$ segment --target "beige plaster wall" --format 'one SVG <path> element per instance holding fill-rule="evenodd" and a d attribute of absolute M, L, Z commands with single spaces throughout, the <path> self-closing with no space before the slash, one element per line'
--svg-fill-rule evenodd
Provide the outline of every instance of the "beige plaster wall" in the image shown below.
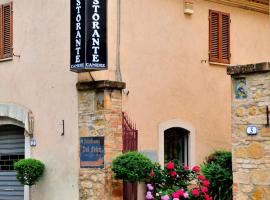
<path fill-rule="evenodd" d="M 21 57 L 15 57 L 10 61 L 0 62 L 0 102 L 5 104 L 5 102 L 18 104 L 26 107 L 32 111 L 35 119 L 34 136 L 37 142 L 37 146 L 31 148 L 31 156 L 41 160 L 46 164 L 46 172 L 44 178 L 33 188 L 32 200 L 75 200 L 79 199 L 79 191 L 78 187 L 79 173 L 79 145 L 78 122 L 78 101 L 76 85 L 78 79 L 78 75 L 69 71 L 70 49 L 70 1 L 64 0 L 13 0 L 14 20 L 14 54 Z M 116 19 L 116 0 L 110 0 L 108 3 L 108 31 L 109 65 L 115 66 L 115 41 Z M 114 72 L 109 66 L 109 70 L 105 72 L 99 72 L 100 79 L 114 79 Z M 65 135 L 61 137 L 62 129 L 62 120 L 65 120 Z M 0 3 L 6 3 L 8 0 L 0 0 Z M 89 79 L 89 73 L 85 75 Z"/>
<path fill-rule="evenodd" d="M 35 119 L 34 136 L 37 142 L 37 146 L 31 148 L 31 156 L 41 160 L 46 164 L 46 172 L 44 178 L 33 188 L 32 200 L 75 200 L 79 199 L 79 191 L 78 187 L 79 175 L 79 144 L 78 121 L 78 95 L 76 85 L 78 79 L 78 75 L 69 71 L 70 49 L 70 1 L 62 0 L 13 0 L 14 34 L 14 54 L 21 57 L 15 57 L 10 61 L 0 62 L 0 102 L 5 104 L 5 102 L 18 104 L 26 107 L 32 111 Z M 116 4 L 116 0 L 110 0 L 108 3 L 108 33 L 109 65 L 115 66 Z M 114 80 L 114 71 L 109 66 L 109 70 L 105 72 L 99 72 L 100 79 L 107 79 Z M 65 135 L 61 137 L 62 129 L 62 120 L 65 120 Z M 0 3 L 6 3 L 8 0 L 0 0 Z M 89 73 L 84 76 L 89 78 Z"/>
<path fill-rule="evenodd" d="M 69 72 L 69 3 L 65 0 L 60 0 L 56 1 L 50 0 L 14 0 L 14 54 L 20 55 L 20 58 L 14 57 L 12 61 L 0 62 L 0 103 L 9 102 L 25 106 L 33 112 L 34 118 L 34 137 L 37 142 L 37 146 L 30 149 L 32 157 L 42 160 L 46 166 L 46 170 L 45 177 L 33 189 L 32 200 L 78 200 L 78 178 L 79 156 L 78 151 L 79 147 L 78 130 L 78 118 L 77 91 L 75 85 L 77 81 L 77 75 L 73 73 Z M 61 136 L 62 130 L 61 121 L 65 119 L 65 136 Z"/>
<path fill-rule="evenodd" d="M 199 0 L 194 0 L 194 15 L 188 16 L 183 14 L 183 1 L 175 0 L 166 1 L 162 0 L 130 0 L 122 1 L 121 30 L 121 67 L 123 74 L 123 79 L 127 84 L 129 95 L 124 98 L 124 109 L 129 113 L 139 130 L 139 150 L 158 151 L 158 128 L 161 123 L 174 119 L 178 119 L 189 123 L 195 128 L 196 160 L 198 164 L 211 151 L 218 148 L 231 149 L 230 115 L 231 99 L 230 93 L 231 89 L 230 77 L 226 75 L 226 66 L 210 65 L 201 61 L 208 59 L 208 13 L 209 9 L 231 13 L 231 40 L 232 64 L 251 63 L 270 60 L 270 26 L 267 15 Z"/>

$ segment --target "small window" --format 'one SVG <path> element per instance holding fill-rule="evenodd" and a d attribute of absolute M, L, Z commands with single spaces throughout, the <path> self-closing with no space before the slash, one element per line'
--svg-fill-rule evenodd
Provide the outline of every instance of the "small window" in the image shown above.
<path fill-rule="evenodd" d="M 13 9 L 12 2 L 11 2 L 4 4 L 0 5 L 0 19 L 1 17 L 0 24 L 0 59 L 2 59 L 11 58 L 13 54 Z"/>
<path fill-rule="evenodd" d="M 186 130 L 182 128 L 170 128 L 165 131 L 164 140 L 164 156 L 165 162 L 176 159 L 180 161 L 180 163 L 182 163 L 186 165 L 188 165 L 188 141 L 189 131 Z"/>
<path fill-rule="evenodd" d="M 210 62 L 214 62 L 226 64 L 229 64 L 231 55 L 230 52 L 230 14 L 225 13 L 211 10 L 209 12 L 209 57 Z"/>

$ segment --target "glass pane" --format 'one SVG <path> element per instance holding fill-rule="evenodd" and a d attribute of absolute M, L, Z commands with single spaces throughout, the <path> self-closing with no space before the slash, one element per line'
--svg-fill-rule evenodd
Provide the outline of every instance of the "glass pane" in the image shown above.
<path fill-rule="evenodd" d="M 164 142 L 164 156 L 165 162 L 167 161 L 176 159 L 183 163 L 187 164 L 188 154 L 187 149 L 188 151 L 187 143 L 188 145 L 188 134 L 189 132 L 187 130 L 179 128 L 172 128 L 165 131 Z"/>

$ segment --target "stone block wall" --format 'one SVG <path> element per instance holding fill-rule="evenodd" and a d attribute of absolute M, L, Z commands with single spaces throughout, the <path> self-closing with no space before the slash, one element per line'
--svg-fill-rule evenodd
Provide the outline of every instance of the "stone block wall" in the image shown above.
<path fill-rule="evenodd" d="M 270 128 L 267 124 L 267 119 L 266 106 L 270 106 L 270 63 L 259 63 L 259 64 L 239 66 L 229 67 L 228 72 L 232 77 L 232 153 L 233 159 L 234 199 L 241 200 L 270 200 Z M 255 135 L 249 135 L 247 128 L 252 126 Z"/>
<path fill-rule="evenodd" d="M 110 163 L 115 156 L 122 152 L 122 90 L 125 86 L 124 83 L 108 81 L 98 81 L 94 82 L 85 82 L 77 84 L 79 103 L 79 129 L 80 137 L 104 137 L 104 161 L 105 165 L 103 169 L 93 168 L 81 168 L 79 173 L 79 184 L 80 200 L 122 200 L 122 183 L 113 179 L 110 170 Z"/>

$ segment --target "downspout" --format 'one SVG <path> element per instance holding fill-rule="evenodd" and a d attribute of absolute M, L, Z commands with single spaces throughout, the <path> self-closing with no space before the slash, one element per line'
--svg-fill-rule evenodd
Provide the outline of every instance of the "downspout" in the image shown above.
<path fill-rule="evenodd" d="M 121 33 L 120 35 L 121 27 L 121 0 L 117 0 L 117 24 L 116 47 L 116 66 L 115 77 L 116 81 L 122 82 L 122 78 L 120 66 L 120 45 Z"/>

